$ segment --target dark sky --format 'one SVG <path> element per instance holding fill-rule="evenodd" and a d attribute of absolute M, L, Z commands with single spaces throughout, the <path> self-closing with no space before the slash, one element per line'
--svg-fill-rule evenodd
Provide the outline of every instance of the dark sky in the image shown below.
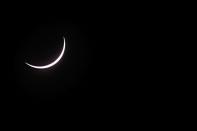
<path fill-rule="evenodd" d="M 177 48 L 171 47 L 175 42 L 170 39 L 177 34 L 171 30 L 178 25 L 176 21 L 172 26 L 172 19 L 166 18 L 170 15 L 165 15 L 150 6 L 142 6 L 142 2 L 138 5 L 127 3 L 121 5 L 119 1 L 108 2 L 76 2 L 73 4 L 67 3 L 73 1 L 65 1 L 65 3 L 58 3 L 57 7 L 53 2 L 50 6 L 45 3 L 42 5 L 29 2 L 26 4 L 17 2 L 15 6 L 12 1 L 7 8 L 0 8 L 0 82 L 0 106 L 7 119 L 12 120 L 8 115 L 17 114 L 15 122 L 21 118 L 22 114 L 33 120 L 33 119 L 27 115 L 35 116 L 35 121 L 40 120 L 40 114 L 45 114 L 46 118 L 54 116 L 61 117 L 70 121 L 69 116 L 73 119 L 74 127 L 82 128 L 76 124 L 76 119 L 88 127 L 94 122 L 99 124 L 95 128 L 99 127 L 102 122 L 117 129 L 116 125 L 113 121 L 127 123 L 129 119 L 136 115 L 137 119 L 143 120 L 144 115 L 149 120 L 155 112 L 159 111 L 156 115 L 164 113 L 169 110 L 166 105 L 166 98 L 174 105 L 175 101 L 171 101 L 170 96 L 176 98 L 177 90 L 177 83 L 171 84 L 170 82 L 178 78 L 172 78 L 175 67 L 171 61 L 175 60 L 170 53 L 171 51 L 178 56 L 176 52 Z M 63 58 L 54 66 L 49 69 L 43 70 L 39 70 L 33 69 L 24 64 L 27 61 L 33 64 L 41 65 L 49 63 L 57 57 L 62 48 L 63 36 L 66 38 L 66 49 Z M 11 124 L 5 128 L 15 126 Z M 166 12 L 166 7 L 161 11 Z M 176 15 L 169 13 L 174 18 Z M 152 115 L 147 117 L 144 114 Z M 161 8 L 157 4 L 156 8 Z M 160 108 L 165 110 L 160 112 Z M 52 119 L 56 121 L 61 119 Z M 109 124 L 112 119 L 112 125 Z M 26 124 L 21 122 L 22 126 Z M 90 122 L 86 122 L 87 118 Z M 41 124 L 43 123 L 41 118 Z"/>
<path fill-rule="evenodd" d="M 130 53 L 122 50 L 125 46 L 125 44 L 130 44 L 128 41 L 124 42 L 128 34 L 125 32 L 121 31 L 121 29 L 130 31 L 121 14 L 117 12 L 106 11 L 99 8 L 101 10 L 82 10 L 78 9 L 64 10 L 60 13 L 50 11 L 48 12 L 44 10 L 40 11 L 31 10 L 31 11 L 17 11 L 2 16 L 3 20 L 1 24 L 2 39 L 3 45 L 1 49 L 2 63 L 2 78 L 1 93 L 5 104 L 21 106 L 31 105 L 56 105 L 69 107 L 65 105 L 70 105 L 80 107 L 91 107 L 94 105 L 101 105 L 106 106 L 117 102 L 121 94 L 122 86 L 119 78 L 124 76 L 119 75 L 126 64 L 122 63 L 124 57 L 119 57 L 124 53 Z M 63 43 L 62 36 L 66 38 L 67 45 L 64 56 L 57 65 L 49 69 L 43 70 L 32 69 L 23 63 L 27 61 L 33 64 L 42 65 L 50 62 L 59 55 Z"/>

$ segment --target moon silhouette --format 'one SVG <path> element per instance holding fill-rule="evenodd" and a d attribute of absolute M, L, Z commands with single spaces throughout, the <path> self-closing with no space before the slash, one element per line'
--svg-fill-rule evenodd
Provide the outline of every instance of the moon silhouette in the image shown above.
<path fill-rule="evenodd" d="M 65 51 L 66 41 L 65 43 L 65 39 L 63 36 L 64 43 L 63 44 L 63 48 L 60 54 L 56 60 L 49 64 L 42 66 L 38 66 L 32 65 L 26 62 L 24 63 L 27 65 L 33 68 L 38 69 L 44 69 L 49 68 L 53 66 L 58 63 L 63 56 L 63 55 Z"/>

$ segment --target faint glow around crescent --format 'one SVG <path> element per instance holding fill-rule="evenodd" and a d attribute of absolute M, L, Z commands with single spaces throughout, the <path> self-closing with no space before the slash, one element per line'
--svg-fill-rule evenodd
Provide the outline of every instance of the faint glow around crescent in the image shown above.
<path fill-rule="evenodd" d="M 49 64 L 44 66 L 38 66 L 32 65 L 26 62 L 24 63 L 33 68 L 40 69 L 44 69 L 52 67 L 54 65 L 59 62 L 59 61 L 62 57 L 64 53 L 65 49 L 65 43 L 66 45 L 65 40 L 65 39 L 63 36 L 64 41 L 63 48 L 61 53 L 56 60 Z"/>

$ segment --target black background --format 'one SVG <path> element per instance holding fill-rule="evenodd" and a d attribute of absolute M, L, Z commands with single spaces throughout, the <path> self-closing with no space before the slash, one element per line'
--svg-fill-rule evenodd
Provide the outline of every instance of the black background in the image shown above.
<path fill-rule="evenodd" d="M 3 122 L 8 122 L 10 127 L 14 127 L 10 122 L 20 123 L 22 127 L 28 124 L 34 124 L 28 128 L 34 127 L 38 123 L 42 124 L 47 123 L 45 127 L 51 128 L 52 124 L 56 123 L 61 124 L 66 128 L 72 123 L 72 129 L 77 127 L 81 130 L 84 126 L 98 129 L 104 126 L 117 129 L 120 124 L 121 131 L 128 123 L 132 128 L 133 121 L 140 124 L 138 127 L 146 127 L 144 123 L 155 126 L 155 122 L 150 121 L 153 119 L 161 123 L 160 118 L 168 117 L 167 122 L 171 117 L 168 113 L 172 108 L 167 107 L 169 101 L 174 105 L 179 98 L 174 101 L 170 98 L 171 95 L 176 97 L 177 91 L 177 83 L 173 84 L 167 81 L 174 81 L 175 78 L 171 71 L 172 64 L 166 56 L 170 58 L 173 62 L 177 57 L 172 58 L 170 52 L 178 49 L 172 47 L 176 40 L 172 41 L 176 33 L 172 30 L 178 22 L 172 24 L 172 19 L 165 19 L 170 15 L 165 15 L 167 8 L 160 9 L 160 5 L 150 4 L 141 2 L 137 5 L 133 3 L 107 2 L 91 2 L 67 1 L 56 3 L 48 1 L 44 3 L 36 3 L 28 1 L 25 3 L 11 2 L 6 6 L 2 5 L 0 9 L 0 67 L 0 108 L 3 115 Z M 64 56 L 56 65 L 49 69 L 45 70 L 39 70 L 33 69 L 24 64 L 26 61 L 33 64 L 44 64 L 49 63 L 56 58 L 62 48 L 63 36 L 66 38 L 67 45 Z M 173 19 L 177 14 L 177 9 L 175 14 L 170 13 Z M 56 130 L 60 126 L 54 126 Z"/>
<path fill-rule="evenodd" d="M 78 4 L 67 4 L 61 4 L 56 7 L 52 6 L 42 6 L 39 8 L 32 6 L 24 6 L 25 8 L 10 11 L 3 14 L 1 24 L 2 40 L 1 45 L 1 74 L 1 90 L 2 102 L 5 107 L 12 111 L 18 110 L 22 112 L 34 113 L 35 111 L 44 113 L 49 112 L 53 114 L 60 113 L 71 115 L 77 114 L 84 115 L 84 119 L 88 116 L 92 117 L 99 116 L 112 117 L 117 117 L 116 111 L 127 106 L 133 105 L 143 98 L 141 94 L 147 91 L 139 84 L 144 84 L 139 79 L 142 75 L 144 69 L 140 63 L 142 60 L 137 58 L 143 55 L 141 50 L 146 48 L 142 43 L 147 38 L 141 38 L 144 28 L 143 20 L 137 15 L 139 10 L 135 10 L 130 13 L 127 9 L 118 8 L 109 4 L 96 4 L 90 5 L 89 2 L 86 6 Z M 63 41 L 63 35 L 66 39 L 67 45 L 64 56 L 57 65 L 49 69 L 43 70 L 32 69 L 23 63 L 27 61 L 33 64 L 43 64 L 48 63 L 57 57 L 62 47 Z M 131 102 L 129 97 L 132 97 Z"/>
<path fill-rule="evenodd" d="M 130 119 L 131 117 L 118 119 L 118 117 L 127 117 L 130 113 L 140 119 L 139 115 L 150 114 L 149 110 L 154 111 L 163 107 L 164 105 L 158 106 L 166 97 L 166 92 L 171 92 L 170 84 L 166 82 L 169 78 L 168 67 L 172 66 L 165 62 L 166 52 L 166 48 L 172 48 L 171 43 L 165 39 L 172 35 L 168 25 L 171 21 L 166 20 L 161 13 L 156 10 L 148 11 L 150 7 L 144 8 L 139 3 L 139 8 L 133 4 L 127 4 L 123 6 L 118 3 L 83 3 L 85 2 L 71 4 L 66 1 L 62 3 L 48 5 L 44 4 L 23 3 L 19 6 L 11 5 L 6 10 L 2 9 L 0 20 L 0 30 L 1 34 L 0 38 L 1 72 L 1 86 L 0 84 L 1 108 L 10 114 L 18 114 L 18 119 L 23 115 L 31 119 L 35 118 L 37 121 L 44 113 L 46 119 L 55 116 L 65 119 L 73 118 L 74 124 L 77 120 L 89 126 L 89 122 L 86 122 L 87 119 L 93 123 L 93 120 L 101 121 L 108 125 L 112 119 L 119 121 Z M 52 62 L 57 56 L 61 50 L 63 42 L 63 35 L 66 39 L 66 48 L 64 56 L 56 65 L 49 69 L 43 70 L 32 69 L 23 63 L 27 62 L 41 65 Z"/>

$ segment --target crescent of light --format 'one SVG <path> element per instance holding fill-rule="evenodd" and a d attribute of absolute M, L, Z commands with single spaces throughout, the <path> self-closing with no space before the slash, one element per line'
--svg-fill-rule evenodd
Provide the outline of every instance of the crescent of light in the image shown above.
<path fill-rule="evenodd" d="M 44 66 L 38 66 L 32 65 L 26 62 L 24 63 L 33 68 L 40 69 L 44 69 L 49 68 L 58 63 L 59 61 L 62 57 L 64 53 L 65 49 L 66 41 L 65 43 L 65 39 L 63 36 L 64 41 L 63 48 L 61 53 L 56 60 L 49 64 Z"/>

